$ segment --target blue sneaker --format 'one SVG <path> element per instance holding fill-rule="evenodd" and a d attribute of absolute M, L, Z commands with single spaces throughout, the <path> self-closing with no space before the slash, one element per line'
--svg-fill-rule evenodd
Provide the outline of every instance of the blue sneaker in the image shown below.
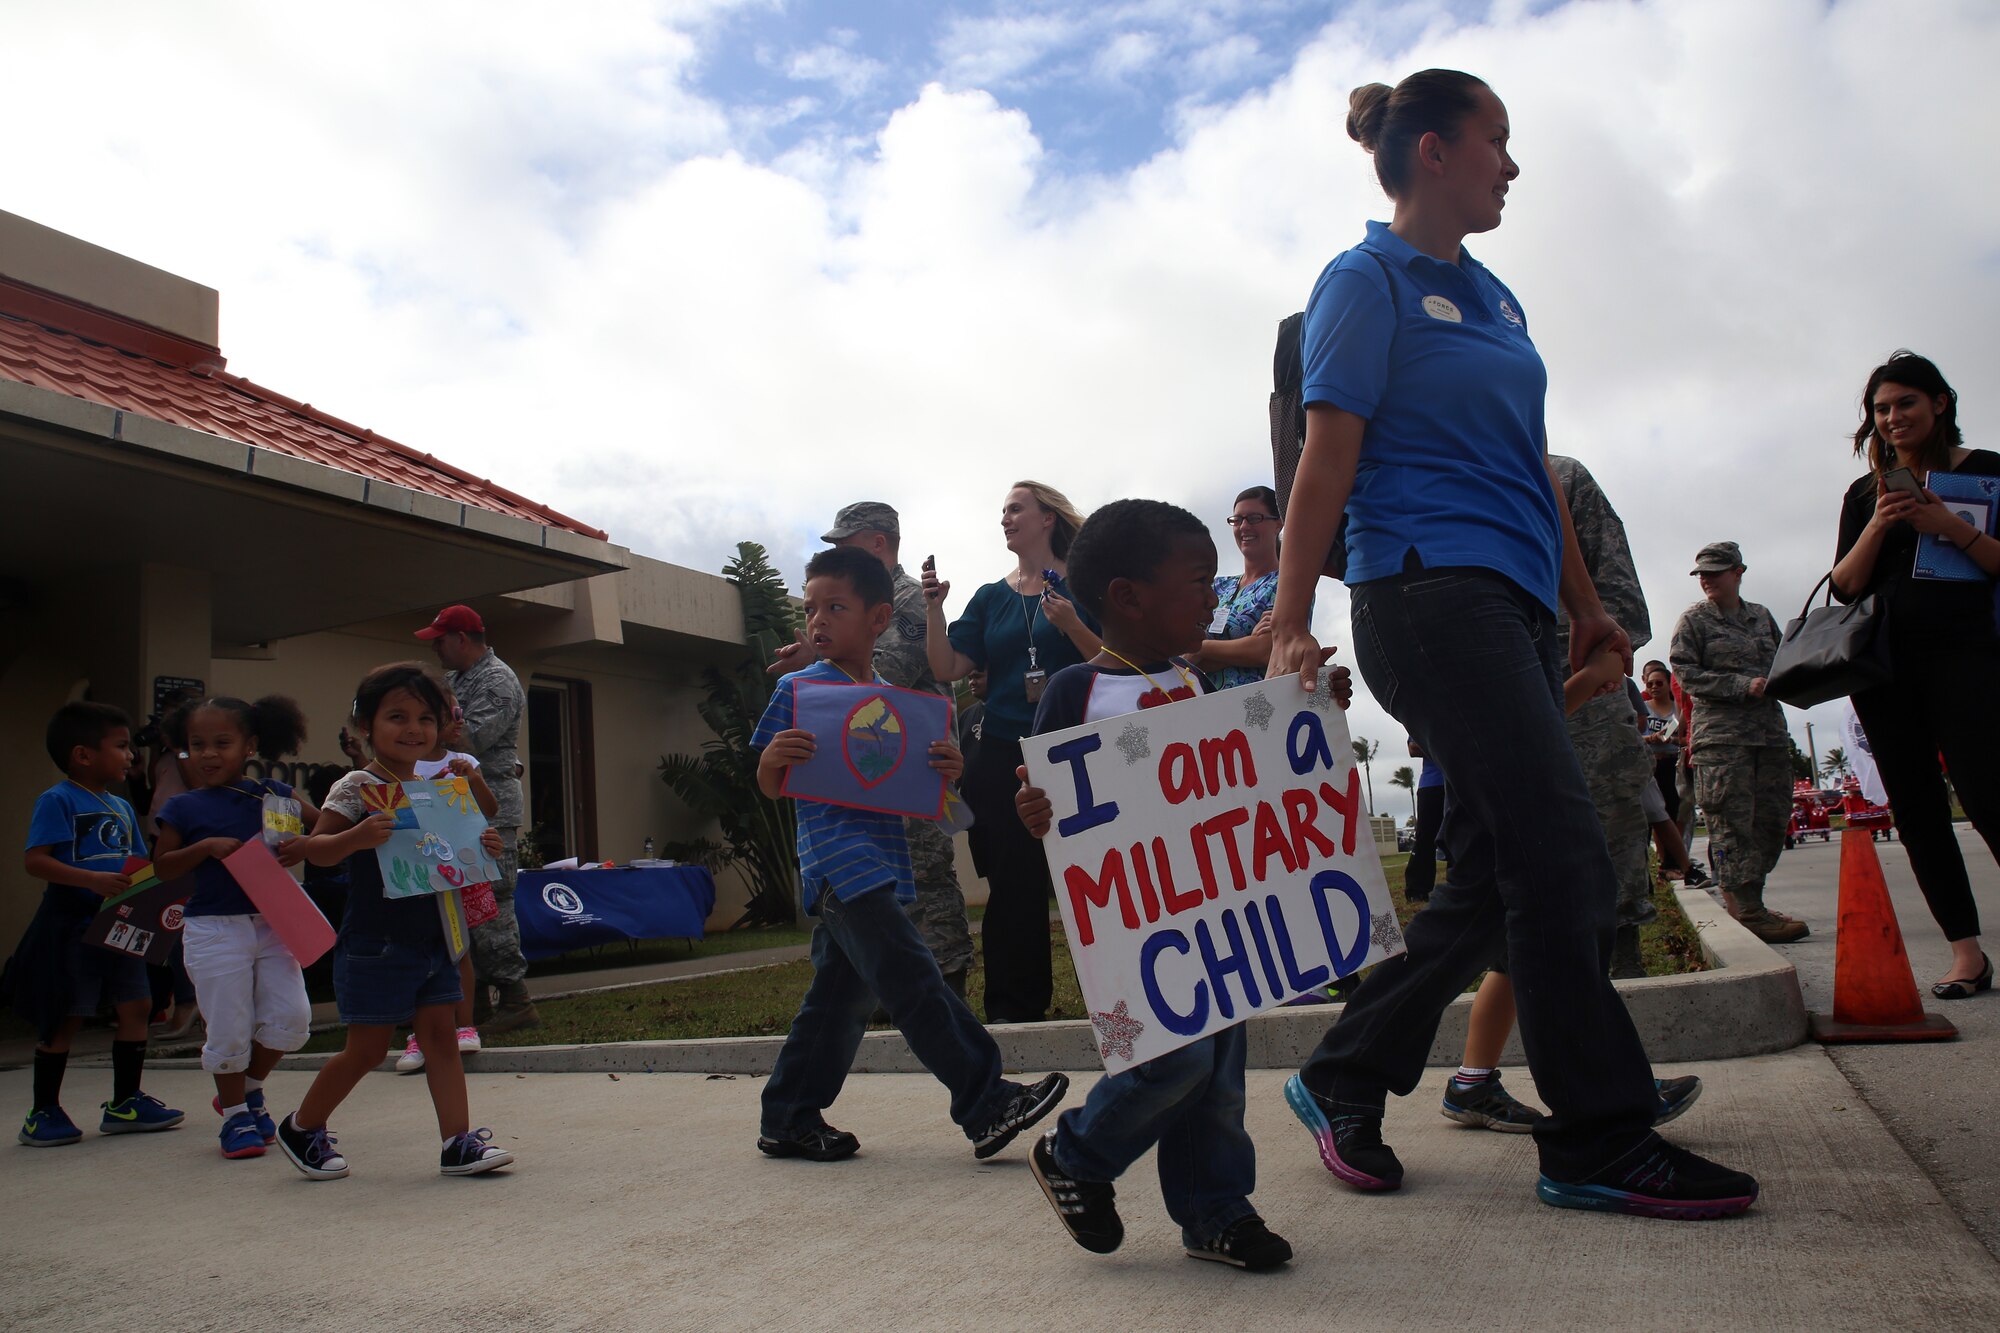
<path fill-rule="evenodd" d="M 1660 1099 L 1660 1110 L 1654 1122 L 1656 1128 L 1677 1118 L 1692 1106 L 1702 1092 L 1702 1082 L 1699 1077 L 1690 1075 L 1672 1079 L 1655 1079 L 1656 1092 Z"/>
<path fill-rule="evenodd" d="M 167 1107 L 155 1098 L 140 1092 L 115 1105 L 109 1102 L 102 1104 L 104 1114 L 99 1127 L 102 1134 L 140 1133 L 161 1131 L 177 1127 L 185 1118 L 184 1112 Z"/>
<path fill-rule="evenodd" d="M 1402 1182 L 1403 1169 L 1392 1149 L 1382 1142 L 1380 1116 L 1331 1112 L 1295 1073 L 1286 1083 L 1284 1091 L 1287 1102 L 1300 1122 L 1312 1133 L 1323 1164 L 1341 1180 L 1360 1190 L 1372 1192 L 1396 1190 Z"/>
<path fill-rule="evenodd" d="M 36 1147 L 60 1146 L 81 1140 L 82 1132 L 58 1105 L 30 1111 L 17 1135 L 18 1142 L 24 1145 Z"/>
<path fill-rule="evenodd" d="M 245 1103 L 254 1121 L 262 1142 L 267 1146 L 276 1142 L 277 1130 L 275 1121 L 268 1115 L 264 1090 L 259 1089 L 246 1092 Z M 219 1095 L 212 1099 L 212 1107 L 218 1115 L 223 1115 L 224 1109 Z"/>
<path fill-rule="evenodd" d="M 1614 1163 L 1580 1180 L 1564 1182 L 1542 1174 L 1536 1192 L 1543 1202 L 1559 1207 L 1621 1213 L 1673 1220 L 1710 1220 L 1738 1214 L 1753 1206 L 1759 1194 L 1758 1183 L 1749 1175 L 1721 1166 L 1655 1136 Z"/>
<path fill-rule="evenodd" d="M 220 1132 L 221 1153 L 226 1159 L 239 1159 L 263 1156 L 267 1149 L 252 1113 L 245 1111 L 227 1117 Z"/>

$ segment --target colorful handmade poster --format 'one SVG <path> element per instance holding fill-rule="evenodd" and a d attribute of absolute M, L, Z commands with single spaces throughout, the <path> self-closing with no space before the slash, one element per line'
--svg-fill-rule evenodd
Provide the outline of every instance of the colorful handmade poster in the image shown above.
<path fill-rule="evenodd" d="M 1188 1044 L 1405 950 L 1402 936 L 1372 837 L 1347 727 L 1324 682 L 1311 696 L 1287 676 L 1022 741 L 1030 781 L 1054 803 L 1054 821 L 1043 842 L 1077 973 L 1107 1070 L 1116 1072 Z"/>
<path fill-rule="evenodd" d="M 930 765 L 929 745 L 951 737 L 952 703 L 942 696 L 885 685 L 818 681 L 794 682 L 794 726 L 815 736 L 815 751 L 811 760 L 786 768 L 784 795 L 849 807 L 930 819 L 939 819 L 946 814 L 945 778 Z"/>
<path fill-rule="evenodd" d="M 335 942 L 335 931 L 319 909 L 260 839 L 246 842 L 222 863 L 301 967 L 310 965 L 326 953 Z"/>
<path fill-rule="evenodd" d="M 1952 511 L 1984 534 L 1994 534 L 1996 509 L 2000 509 L 2000 477 L 1932 471 L 1926 486 Z M 1942 534 L 1919 537 L 1913 573 L 1919 579 L 1986 583 L 1989 577 L 1972 557 Z"/>
<path fill-rule="evenodd" d="M 376 852 L 387 898 L 401 898 L 451 891 L 472 884 L 496 882 L 500 877 L 499 868 L 480 845 L 480 837 L 488 827 L 467 779 L 448 774 L 434 779 L 400 784 L 375 784 L 361 788 L 370 810 L 394 814 L 398 827 Z"/>
<path fill-rule="evenodd" d="M 187 878 L 163 883 L 146 860 L 132 857 L 125 862 L 121 872 L 131 877 L 131 885 L 125 892 L 105 901 L 85 931 L 84 942 L 139 958 L 151 965 L 165 965 L 180 936 L 183 923 L 182 906 L 194 887 Z"/>

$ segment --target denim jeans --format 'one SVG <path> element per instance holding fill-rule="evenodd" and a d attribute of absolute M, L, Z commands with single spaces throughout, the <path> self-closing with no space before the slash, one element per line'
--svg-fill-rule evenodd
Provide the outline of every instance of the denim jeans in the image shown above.
<path fill-rule="evenodd" d="M 1446 774 L 1451 872 L 1405 932 L 1408 952 L 1373 969 L 1301 1072 L 1308 1089 L 1352 1112 L 1380 1114 L 1388 1092 L 1410 1094 L 1420 1078 L 1444 1010 L 1503 946 L 1516 997 L 1519 1027 L 1537 1091 L 1551 1113 L 1535 1132 L 1544 1171 L 1567 1179 L 1597 1169 L 1646 1140 L 1658 1106 L 1651 1068 L 1626 1009 L 1606 975 L 1618 891 L 1604 836 L 1565 725 L 1559 652 L 1553 613 L 1506 578 L 1479 569 L 1432 569 L 1371 581 L 1352 589 L 1353 650 L 1366 686 Z"/>
<path fill-rule="evenodd" d="M 1234 1222 L 1256 1213 L 1248 1198 L 1255 1188 L 1255 1152 L 1244 1123 L 1247 1038 L 1242 1024 L 1099 1080 L 1082 1106 L 1065 1111 L 1059 1119 L 1054 1154 L 1058 1168 L 1076 1180 L 1111 1182 L 1156 1143 L 1159 1179 L 1169 1215 L 1182 1227 L 1185 1244 L 1207 1244 Z"/>
<path fill-rule="evenodd" d="M 829 891 L 819 898 L 820 919 L 812 938 L 813 977 L 762 1096 L 762 1133 L 783 1138 L 823 1124 L 822 1113 L 837 1098 L 879 998 L 915 1055 L 951 1092 L 950 1118 L 975 1139 L 1019 1086 L 1003 1079 L 1001 1053 L 993 1038 L 945 983 L 934 958 L 897 901 L 891 884 L 842 901 Z"/>

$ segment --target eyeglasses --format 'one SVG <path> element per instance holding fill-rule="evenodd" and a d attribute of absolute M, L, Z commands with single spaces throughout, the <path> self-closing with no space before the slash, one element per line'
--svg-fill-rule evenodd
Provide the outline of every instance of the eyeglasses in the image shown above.
<path fill-rule="evenodd" d="M 457 705 L 453 705 L 450 710 L 450 717 L 453 722 L 462 722 L 464 718 L 462 707 Z"/>
<path fill-rule="evenodd" d="M 1273 522 L 1277 521 L 1274 515 L 1259 513 L 1254 513 L 1243 515 L 1231 515 L 1225 520 L 1228 526 L 1233 528 L 1244 525 L 1254 526 L 1268 522 Z"/>

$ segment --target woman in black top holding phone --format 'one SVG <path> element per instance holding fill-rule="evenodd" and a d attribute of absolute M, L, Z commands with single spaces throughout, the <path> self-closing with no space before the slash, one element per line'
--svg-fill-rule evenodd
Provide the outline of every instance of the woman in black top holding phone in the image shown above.
<path fill-rule="evenodd" d="M 2000 696 L 1992 687 L 2000 668 L 2000 636 L 1996 635 L 1994 578 L 2000 574 L 2000 538 L 1961 517 L 1924 484 L 1934 472 L 2000 477 L 2000 453 L 1964 448 L 1956 418 L 1957 398 L 1933 362 L 1900 350 L 1869 376 L 1853 446 L 1871 470 L 1851 485 L 1843 502 L 1833 590 L 1843 602 L 1874 593 L 1885 607 L 1891 681 L 1852 696 L 1918 883 L 1953 949 L 1953 965 L 1932 990 L 1939 999 L 1962 999 L 1991 987 L 1995 969 L 1980 948 L 1978 913 L 1952 824 L 1941 758 L 1967 816 L 2000 860 Z M 1946 541 L 1969 557 L 1987 577 L 1972 582 L 1921 578 L 1913 575 L 1921 542 Z"/>

